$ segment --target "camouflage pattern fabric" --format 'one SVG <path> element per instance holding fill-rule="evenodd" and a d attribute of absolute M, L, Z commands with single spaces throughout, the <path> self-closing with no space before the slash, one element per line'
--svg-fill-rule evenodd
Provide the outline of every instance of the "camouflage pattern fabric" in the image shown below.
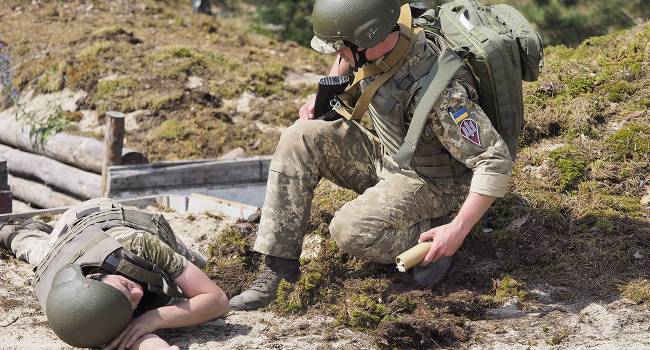
<path fill-rule="evenodd" d="M 403 139 L 422 92 L 408 93 L 411 85 L 399 83 L 417 69 L 420 77 L 431 68 L 419 65 L 424 54 L 430 55 L 434 50 L 422 39 L 406 59 L 404 68 L 378 90 L 370 105 L 373 122 L 381 122 L 382 131 L 394 137 L 382 137 L 383 145 L 376 137 L 354 122 L 345 120 L 330 122 L 316 120 L 298 121 L 283 133 L 271 164 L 264 208 L 254 249 L 263 254 L 292 259 L 299 258 L 304 235 L 307 229 L 314 188 L 322 177 L 360 194 L 358 198 L 346 204 L 338 211 L 330 224 L 331 234 L 343 251 L 381 263 L 392 263 L 397 255 L 414 245 L 421 233 L 431 228 L 431 220 L 445 215 L 462 196 L 464 186 L 470 185 L 470 191 L 494 197 L 504 197 L 512 168 L 512 161 L 507 146 L 477 103 L 477 93 L 462 73 L 451 82 L 430 114 L 418 146 L 432 148 L 420 153 L 425 157 L 414 158 L 415 168 L 401 169 L 393 162 L 390 150 Z M 430 65 L 436 60 L 429 59 Z"/>
<path fill-rule="evenodd" d="M 306 233 L 314 188 L 322 176 L 341 186 L 356 191 L 360 196 L 342 207 L 336 214 L 330 225 L 331 235 L 343 250 L 351 254 L 382 263 L 391 263 L 396 255 L 417 242 L 420 233 L 430 228 L 430 219 L 442 216 L 448 212 L 456 199 L 446 195 L 439 189 L 409 170 L 401 170 L 390 160 L 383 157 L 382 146 L 355 122 L 340 119 L 332 122 L 314 120 L 298 121 L 284 132 L 271 163 L 265 203 L 254 249 L 260 253 L 285 258 L 295 259 L 300 256 L 304 234 Z"/>
<path fill-rule="evenodd" d="M 169 274 L 173 278 L 178 277 L 184 270 L 187 260 L 184 255 L 193 256 L 183 244 L 179 243 L 175 250 L 154 235 L 148 232 L 127 227 L 115 227 L 106 232 L 113 237 L 127 249 L 151 263 L 156 265 Z M 11 249 L 17 259 L 28 263 L 36 267 L 46 255 L 50 248 L 50 238 L 48 233 L 39 230 L 17 227 L 18 233 L 11 242 Z"/>

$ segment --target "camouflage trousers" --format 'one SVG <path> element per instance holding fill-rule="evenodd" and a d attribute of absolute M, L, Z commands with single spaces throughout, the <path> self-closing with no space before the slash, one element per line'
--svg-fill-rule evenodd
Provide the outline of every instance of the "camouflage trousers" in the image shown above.
<path fill-rule="evenodd" d="M 342 187 L 350 189 L 360 194 L 357 198 L 345 204 L 335 215 L 330 224 L 330 233 L 341 249 L 352 255 L 366 258 L 379 263 L 393 263 L 396 256 L 417 243 L 419 235 L 432 227 L 433 219 L 444 216 L 459 198 L 448 195 L 410 170 L 402 170 L 384 155 L 381 144 L 364 129 L 354 122 L 341 119 L 331 122 L 316 120 L 298 121 L 284 132 L 271 162 L 264 207 L 254 249 L 262 254 L 293 259 L 300 257 L 304 235 L 308 228 L 311 204 L 315 187 L 323 177 Z"/>
<path fill-rule="evenodd" d="M 38 266 L 48 253 L 51 247 L 49 233 L 35 229 L 20 229 L 11 242 L 11 251 L 17 259 L 28 263 L 34 266 Z"/>

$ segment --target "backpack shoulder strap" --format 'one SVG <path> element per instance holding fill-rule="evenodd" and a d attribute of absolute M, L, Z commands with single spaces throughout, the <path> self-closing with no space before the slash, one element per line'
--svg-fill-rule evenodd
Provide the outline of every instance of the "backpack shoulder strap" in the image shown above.
<path fill-rule="evenodd" d="M 464 65 L 464 61 L 454 50 L 447 48 L 440 55 L 436 63 L 428 74 L 424 85 L 426 89 L 422 97 L 415 110 L 404 142 L 394 157 L 394 159 L 401 168 L 407 168 L 414 154 L 418 142 L 426 124 L 429 114 L 439 99 L 442 93 L 447 87 L 458 70 Z"/>

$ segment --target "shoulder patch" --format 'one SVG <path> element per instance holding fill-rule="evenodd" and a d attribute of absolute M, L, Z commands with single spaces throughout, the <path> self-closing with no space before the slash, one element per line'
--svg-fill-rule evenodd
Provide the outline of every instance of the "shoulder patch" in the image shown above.
<path fill-rule="evenodd" d="M 459 124 L 469 116 L 467 108 L 463 106 L 455 112 L 452 112 L 450 108 L 449 112 L 450 116 L 451 116 L 453 121 L 457 124 Z"/>
<path fill-rule="evenodd" d="M 460 135 L 474 144 L 480 147 L 481 145 L 479 129 L 478 123 L 472 119 L 464 119 L 460 124 Z"/>

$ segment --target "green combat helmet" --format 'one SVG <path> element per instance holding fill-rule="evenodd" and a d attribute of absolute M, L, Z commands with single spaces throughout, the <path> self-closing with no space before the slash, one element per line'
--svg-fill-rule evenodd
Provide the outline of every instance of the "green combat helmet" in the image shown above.
<path fill-rule="evenodd" d="M 395 27 L 400 14 L 400 3 L 396 0 L 315 0 L 312 16 L 313 27 L 315 35 L 311 43 L 312 48 L 322 53 L 334 53 L 345 46 L 352 46 L 368 49 L 382 42 Z"/>
<path fill-rule="evenodd" d="M 56 335 L 70 345 L 83 348 L 90 347 L 100 347 L 115 339 L 131 320 L 133 311 L 131 304 L 126 296 L 117 289 L 102 282 L 86 278 L 78 265 L 69 264 L 62 267 L 55 276 L 47 298 L 46 307 L 46 315 L 50 326 Z"/>

